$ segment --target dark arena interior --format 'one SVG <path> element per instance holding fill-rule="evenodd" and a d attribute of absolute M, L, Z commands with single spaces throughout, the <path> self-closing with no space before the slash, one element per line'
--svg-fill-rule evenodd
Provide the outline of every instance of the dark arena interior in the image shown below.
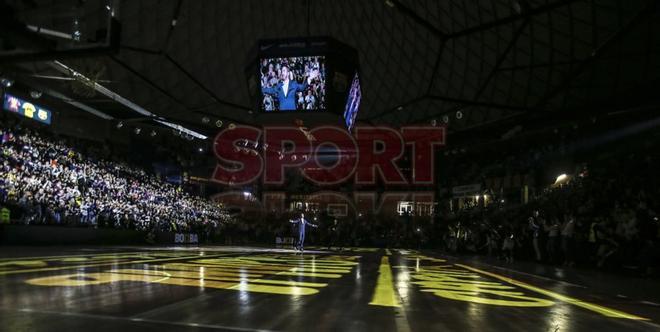
<path fill-rule="evenodd" d="M 0 0 L 0 331 L 660 331 L 660 1 L 649 0 Z"/>

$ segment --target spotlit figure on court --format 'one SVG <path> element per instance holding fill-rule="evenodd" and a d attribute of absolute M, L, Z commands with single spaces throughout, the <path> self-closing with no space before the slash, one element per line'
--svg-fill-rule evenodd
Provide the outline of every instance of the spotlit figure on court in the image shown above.
<path fill-rule="evenodd" d="M 290 220 L 290 223 L 297 224 L 298 226 L 298 240 L 296 244 L 296 249 L 302 252 L 304 249 L 304 244 L 306 228 L 307 225 L 316 228 L 319 226 L 310 222 L 304 218 L 304 213 L 301 213 L 299 218 Z"/>

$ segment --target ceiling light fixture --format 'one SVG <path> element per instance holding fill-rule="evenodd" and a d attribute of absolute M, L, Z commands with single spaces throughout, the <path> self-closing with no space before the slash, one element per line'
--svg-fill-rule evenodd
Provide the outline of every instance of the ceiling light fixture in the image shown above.
<path fill-rule="evenodd" d="M 42 92 L 38 90 L 31 90 L 30 92 L 30 96 L 34 99 L 38 99 L 42 96 Z"/>
<path fill-rule="evenodd" d="M 12 86 L 14 82 L 14 80 L 8 78 L 2 77 L 4 78 L 0 78 L 0 83 L 3 87 L 8 88 Z"/>

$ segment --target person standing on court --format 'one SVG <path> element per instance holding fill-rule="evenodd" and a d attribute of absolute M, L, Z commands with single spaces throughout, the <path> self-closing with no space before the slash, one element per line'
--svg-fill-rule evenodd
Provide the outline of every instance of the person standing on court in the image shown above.
<path fill-rule="evenodd" d="M 534 211 L 533 216 L 528 219 L 530 228 L 532 232 L 532 242 L 535 254 L 535 258 L 537 262 L 540 262 L 542 257 L 539 243 L 540 239 L 540 234 L 541 228 L 543 224 L 539 219 L 539 211 Z"/>
<path fill-rule="evenodd" d="M 302 252 L 304 250 L 304 246 L 306 227 L 308 225 L 315 228 L 319 226 L 308 221 L 304 218 L 304 213 L 301 213 L 299 218 L 290 220 L 290 223 L 297 224 L 298 226 L 298 240 L 296 244 L 296 249 Z"/>

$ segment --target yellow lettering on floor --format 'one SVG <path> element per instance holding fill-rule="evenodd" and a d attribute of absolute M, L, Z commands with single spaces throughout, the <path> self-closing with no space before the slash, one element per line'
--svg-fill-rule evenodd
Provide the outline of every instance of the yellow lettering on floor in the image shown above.
<path fill-rule="evenodd" d="M 263 256 L 253 256 L 237 257 L 237 259 L 242 260 L 252 261 L 267 262 L 273 262 L 295 264 L 318 264 L 332 266 L 338 265 L 341 266 L 353 266 L 359 264 L 352 260 L 337 258 L 336 257 L 332 259 L 328 258 L 317 258 L 317 256 L 305 256 L 305 258 L 296 258 L 277 256 L 269 256 L 265 255 Z M 354 256 L 348 256 L 349 258 Z"/>
<path fill-rule="evenodd" d="M 187 259 L 195 259 L 200 257 L 200 255 L 186 256 L 172 255 L 175 257 L 169 256 L 165 256 L 162 258 L 154 258 L 150 256 L 140 256 L 142 259 L 132 260 L 128 259 L 124 260 L 108 259 L 104 256 L 100 256 L 92 257 L 92 259 L 102 259 L 100 260 L 92 261 L 94 260 L 86 261 L 82 264 L 60 265 L 51 266 L 47 260 L 43 262 L 47 265 L 35 268 L 13 269 L 9 270 L 0 268 L 0 275 L 41 272 L 67 270 L 83 268 L 109 266 L 121 264 L 139 264 L 172 261 Z M 213 257 L 218 257 L 228 254 L 218 254 L 209 256 Z M 51 262 L 58 262 L 63 257 L 61 257 Z"/>
<path fill-rule="evenodd" d="M 159 275 L 120 273 L 105 272 L 103 273 L 71 274 L 52 277 L 36 278 L 25 281 L 29 284 L 43 286 L 85 286 L 119 282 L 120 281 L 134 281 L 156 283 L 181 286 L 189 286 L 209 288 L 256 292 L 287 295 L 309 295 L 318 293 L 317 289 L 308 287 L 269 285 L 261 285 L 244 282 L 229 282 L 214 280 L 172 277 Z"/>
<path fill-rule="evenodd" d="M 469 275 L 453 270 L 446 273 L 438 271 L 428 272 L 424 271 L 413 273 L 411 278 L 418 281 L 411 282 L 422 287 L 422 291 L 429 292 L 444 298 L 475 303 L 503 306 L 524 307 L 544 307 L 553 305 L 554 302 L 544 299 L 527 296 L 521 292 L 510 291 L 516 288 L 496 282 L 479 280 L 481 277 L 475 274 Z"/>
<path fill-rule="evenodd" d="M 40 267 L 47 266 L 46 262 L 42 260 L 14 260 L 10 261 L 0 262 L 0 269 L 7 269 L 13 267 Z"/>
<path fill-rule="evenodd" d="M 237 263 L 232 264 L 222 263 L 218 261 L 208 262 L 202 264 L 185 264 L 186 267 L 191 268 L 197 268 L 204 267 L 217 269 L 221 269 L 224 271 L 239 271 L 242 273 L 257 273 L 274 275 L 312 277 L 325 278 L 340 278 L 342 274 L 349 273 L 352 269 L 343 269 L 307 267 L 297 267 L 289 265 L 266 264 L 262 265 L 252 264 L 247 262 L 243 264 Z"/>
<path fill-rule="evenodd" d="M 289 295 L 310 295 L 318 293 L 319 288 L 327 287 L 327 283 L 292 280 L 264 279 L 265 276 L 279 277 L 284 276 L 335 279 L 351 271 L 358 263 L 353 261 L 343 262 L 340 256 L 334 256 L 331 260 L 310 256 L 306 258 L 245 256 L 247 257 L 227 257 L 203 259 L 194 259 L 184 263 L 177 262 L 155 265 L 151 265 L 144 269 L 127 268 L 123 269 L 117 268 L 105 272 L 68 274 L 58 276 L 28 279 L 25 283 L 41 286 L 87 286 L 126 281 L 154 283 L 205 288 L 212 288 Z"/>
<path fill-rule="evenodd" d="M 342 275 L 340 274 L 317 273 L 315 273 L 293 272 L 279 272 L 281 273 L 277 273 L 277 275 L 286 276 L 302 276 L 306 277 L 325 278 L 341 278 Z"/>
<path fill-rule="evenodd" d="M 53 257 L 48 259 L 38 260 L 32 259 L 10 260 L 0 261 L 0 271 L 13 271 L 20 272 L 22 268 L 35 268 L 53 266 L 63 266 L 63 264 L 82 263 L 90 264 L 93 263 L 110 263 L 127 261 L 130 259 L 154 259 L 156 257 L 139 254 L 126 254 L 122 255 L 104 255 L 87 257 L 81 256 L 69 256 Z"/>
<path fill-rule="evenodd" d="M 268 257 L 222 257 L 224 258 L 206 259 L 200 259 L 191 261 L 191 263 L 218 264 L 226 264 L 231 263 L 244 264 L 261 265 L 270 263 L 284 266 L 291 265 L 301 266 L 302 265 L 313 266 L 336 267 L 351 267 L 357 265 L 357 262 L 350 261 L 328 260 L 319 260 L 309 259 L 305 260 L 295 259 L 284 259 Z"/>
<path fill-rule="evenodd" d="M 501 280 L 519 287 L 523 288 L 542 294 L 551 298 L 572 304 L 582 308 L 596 312 L 604 316 L 616 318 L 620 318 L 638 320 L 649 320 L 646 318 L 630 314 L 620 311 L 602 306 L 587 302 L 574 298 L 547 290 L 503 276 L 490 272 L 485 271 L 461 264 L 457 264 L 455 265 L 466 269 Z"/>
<path fill-rule="evenodd" d="M 351 267 L 344 268 L 339 266 L 339 268 L 305 264 L 293 265 L 271 264 L 266 264 L 255 262 L 222 262 L 218 261 L 214 262 L 205 262 L 195 261 L 189 265 L 192 266 L 211 266 L 227 268 L 227 269 L 238 268 L 250 270 L 266 270 L 287 271 L 302 270 L 318 272 L 324 272 L 347 273 L 351 271 Z"/>
<path fill-rule="evenodd" d="M 87 273 L 67 274 L 55 276 L 35 278 L 27 280 L 26 283 L 33 285 L 44 286 L 83 286 L 96 285 L 121 281 L 132 281 L 153 282 L 160 279 L 163 279 L 163 276 L 135 275 L 125 275 L 113 273 L 107 273 Z"/>
<path fill-rule="evenodd" d="M 342 253 L 343 252 L 376 252 L 381 249 L 379 248 L 369 248 L 349 247 L 345 247 L 341 248 Z M 327 247 L 309 247 L 309 249 L 316 249 L 320 250 L 327 249 Z M 330 250 L 337 251 L 339 251 L 340 247 L 331 247 Z"/>
<path fill-rule="evenodd" d="M 381 263 L 379 267 L 379 275 L 372 300 L 369 304 L 371 305 L 391 307 L 400 307 L 401 305 L 394 290 L 392 274 L 388 256 L 383 256 L 381 259 Z"/>
<path fill-rule="evenodd" d="M 237 282 L 245 282 L 282 285 L 301 287 L 324 287 L 328 285 L 325 283 L 318 283 L 280 280 L 257 279 L 259 276 L 244 274 L 236 274 L 232 276 L 223 275 L 221 272 L 198 271 L 174 271 L 170 270 L 162 271 L 149 270 L 131 269 L 110 270 L 111 273 L 128 274 L 154 276 L 161 276 L 165 275 L 176 278 L 197 279 L 207 281 L 212 280 L 216 281 Z"/>
<path fill-rule="evenodd" d="M 409 255 L 405 257 L 408 260 L 415 260 L 417 259 L 426 261 L 442 263 L 447 261 L 444 259 L 436 258 L 423 255 Z"/>
<path fill-rule="evenodd" d="M 346 273 L 350 272 L 350 269 L 337 269 L 333 268 L 307 267 L 295 267 L 290 270 L 293 272 L 313 272 L 334 273 Z"/>
<path fill-rule="evenodd" d="M 490 280 L 486 280 L 478 274 L 464 269 L 459 269 L 451 265 L 434 265 L 420 266 L 419 261 L 438 263 L 443 263 L 447 260 L 420 255 L 405 256 L 406 260 L 416 261 L 415 267 L 399 266 L 395 268 L 408 270 L 413 284 L 421 286 L 423 292 L 428 292 L 443 298 L 474 303 L 502 306 L 519 307 L 544 307 L 551 306 L 555 303 L 550 300 L 529 296 L 519 291 L 515 287 Z"/>
<path fill-rule="evenodd" d="M 325 260 L 332 261 L 338 261 L 340 260 L 345 262 L 346 261 L 356 261 L 362 256 L 346 256 L 334 255 L 330 255 L 328 256 L 324 256 L 323 258 L 324 262 Z"/>

